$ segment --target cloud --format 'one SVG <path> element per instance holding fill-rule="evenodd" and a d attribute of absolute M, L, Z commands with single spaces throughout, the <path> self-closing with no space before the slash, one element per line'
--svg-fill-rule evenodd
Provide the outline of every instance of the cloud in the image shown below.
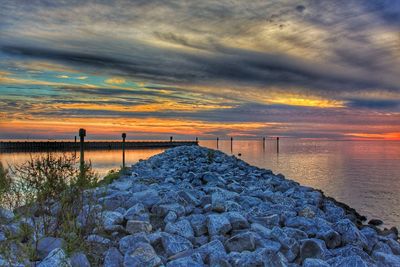
<path fill-rule="evenodd" d="M 126 80 L 122 78 L 116 77 L 112 78 L 110 78 L 105 81 L 106 83 L 111 84 L 122 84 L 126 83 Z"/>

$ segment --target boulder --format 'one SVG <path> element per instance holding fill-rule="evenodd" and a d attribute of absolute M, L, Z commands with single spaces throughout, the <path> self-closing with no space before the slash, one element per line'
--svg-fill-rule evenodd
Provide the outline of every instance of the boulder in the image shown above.
<path fill-rule="evenodd" d="M 70 259 L 70 260 L 72 267 L 89 267 L 91 266 L 89 261 L 88 260 L 87 256 L 83 253 L 82 252 L 78 252 L 73 254 L 72 255 Z"/>
<path fill-rule="evenodd" d="M 380 252 L 374 252 L 372 255 L 373 259 L 374 259 L 381 265 L 379 266 L 392 267 L 396 267 L 400 266 L 400 256 L 398 256 L 391 254 Z"/>
<path fill-rule="evenodd" d="M 7 224 L 11 223 L 14 219 L 15 216 L 14 215 L 13 211 L 2 208 L 0 208 L 0 224 Z"/>
<path fill-rule="evenodd" d="M 199 253 L 204 261 L 207 262 L 211 262 L 213 259 L 224 258 L 226 257 L 226 252 L 224 246 L 221 241 L 217 240 L 214 240 L 196 249 L 195 252 Z"/>
<path fill-rule="evenodd" d="M 136 204 L 140 203 L 144 205 L 144 206 L 148 208 L 151 207 L 161 200 L 161 199 L 157 191 L 153 189 L 143 191 L 139 192 L 132 193 L 130 198 L 126 201 L 125 206 L 127 208 L 131 207 Z"/>
<path fill-rule="evenodd" d="M 112 211 L 103 211 L 101 215 L 102 220 L 102 224 L 105 230 L 112 231 L 114 230 L 116 225 L 121 225 L 124 219 L 122 214 L 118 212 Z"/>
<path fill-rule="evenodd" d="M 207 225 L 208 233 L 212 236 L 214 235 L 225 234 L 230 231 L 232 227 L 228 219 L 223 215 L 216 215 L 215 214 L 207 216 Z"/>
<path fill-rule="evenodd" d="M 134 247 L 135 244 L 141 242 L 145 242 L 149 243 L 150 242 L 149 240 L 144 233 L 137 233 L 139 234 L 129 235 L 124 237 L 120 239 L 119 244 L 119 248 L 120 252 L 124 254 L 133 247 Z"/>
<path fill-rule="evenodd" d="M 124 259 L 122 255 L 117 248 L 113 247 L 112 247 L 106 251 L 104 259 L 104 267 L 121 267 Z"/>
<path fill-rule="evenodd" d="M 145 221 L 149 221 L 149 215 L 147 210 L 143 204 L 141 203 L 139 203 L 129 208 L 124 214 L 125 221 L 126 220 L 134 220 Z"/>
<path fill-rule="evenodd" d="M 45 259 L 40 262 L 37 266 L 38 267 L 55 267 L 53 266 L 62 267 L 72 267 L 71 264 L 70 260 L 67 257 L 64 251 L 60 248 L 56 248 L 50 252 Z"/>
<path fill-rule="evenodd" d="M 131 234 L 142 233 L 140 232 L 149 233 L 152 231 L 152 225 L 148 222 L 145 221 L 129 220 L 126 225 L 126 231 Z"/>
<path fill-rule="evenodd" d="M 156 253 L 152 246 L 150 244 L 142 242 L 140 242 L 136 244 L 126 252 L 124 259 L 124 266 L 145 266 L 152 267 L 159 266 L 163 263 L 162 262 L 160 258 Z"/>
<path fill-rule="evenodd" d="M 367 264 L 364 260 L 362 260 L 360 256 L 354 255 L 353 256 L 343 257 L 341 256 L 333 258 L 327 261 L 328 264 L 333 267 L 367 267 L 371 265 Z"/>
<path fill-rule="evenodd" d="M 193 246 L 191 242 L 183 237 L 182 237 L 178 235 L 173 235 L 166 233 L 162 233 L 161 238 L 162 245 L 164 249 L 168 256 L 171 256 L 183 251 L 185 251 L 193 248 Z"/>
<path fill-rule="evenodd" d="M 102 236 L 94 234 L 90 235 L 86 238 L 87 242 L 95 244 L 104 245 L 106 246 L 110 244 L 111 242 L 111 240 Z"/>
<path fill-rule="evenodd" d="M 164 217 L 171 211 L 175 212 L 176 213 L 178 217 L 185 215 L 186 211 L 184 207 L 182 205 L 175 203 L 171 203 L 173 204 L 166 204 L 154 205 L 151 211 L 160 217 Z"/>
<path fill-rule="evenodd" d="M 333 230 L 329 230 L 321 233 L 319 233 L 318 238 L 323 239 L 325 242 L 326 246 L 330 249 L 336 248 L 337 247 L 341 245 L 341 235 L 335 231 Z"/>
<path fill-rule="evenodd" d="M 58 248 L 60 248 L 60 249 L 64 246 L 65 242 L 64 239 L 51 237 L 46 237 L 39 239 L 39 240 L 37 244 L 37 253 L 40 259 L 46 258 L 48 254 Z M 54 253 L 58 252 L 57 253 L 57 255 L 62 252 L 58 251 L 55 251 Z"/>
<path fill-rule="evenodd" d="M 191 215 L 189 218 L 192 228 L 193 229 L 196 236 L 200 236 L 207 233 L 207 217 L 201 214 L 194 214 L 196 215 Z"/>
<path fill-rule="evenodd" d="M 314 239 L 305 239 L 307 240 L 302 240 L 300 250 L 300 254 L 301 258 L 303 261 L 308 258 L 312 258 L 323 259 L 324 255 L 324 249 L 320 241 L 319 243 L 318 240 Z"/>
<path fill-rule="evenodd" d="M 184 220 L 180 220 L 174 223 L 167 223 L 167 224 L 165 228 L 165 232 L 172 234 L 176 234 L 181 236 L 187 239 L 192 240 L 194 237 L 194 232 L 189 221 L 186 219 L 182 219 Z"/>
<path fill-rule="evenodd" d="M 334 225 L 334 229 L 341 235 L 342 242 L 344 245 L 349 244 L 358 246 L 362 248 L 367 248 L 368 246 L 368 242 L 366 238 L 362 232 L 360 232 L 358 228 L 348 219 L 343 219 L 339 221 Z"/>
<path fill-rule="evenodd" d="M 246 218 L 239 212 L 228 212 L 225 214 L 229 221 L 231 225 L 233 230 L 244 229 L 249 228 L 249 224 Z"/>
<path fill-rule="evenodd" d="M 245 250 L 250 251 L 256 250 L 255 249 L 255 242 L 253 234 L 249 232 L 245 232 L 247 233 L 238 234 L 232 237 L 225 242 L 225 248 L 226 248 L 228 252 L 241 252 Z"/>
<path fill-rule="evenodd" d="M 310 258 L 306 258 L 304 262 L 303 263 L 303 267 L 330 267 L 330 265 L 326 262 L 320 259 Z"/>

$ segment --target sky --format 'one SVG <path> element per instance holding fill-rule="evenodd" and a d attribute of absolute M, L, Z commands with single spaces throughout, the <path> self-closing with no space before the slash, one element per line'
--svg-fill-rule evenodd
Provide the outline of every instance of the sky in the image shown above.
<path fill-rule="evenodd" d="M 172 135 L 179 139 L 200 138 L 257 138 L 264 136 L 335 139 L 400 139 L 400 1 L 386 0 L 281 0 L 246 1 L 242 0 L 122 0 L 108 1 L 0 0 L 0 139 L 48 139 L 71 138 L 76 135 L 79 128 L 85 128 L 91 139 L 115 139 L 125 131 L 130 139 L 160 139 Z"/>

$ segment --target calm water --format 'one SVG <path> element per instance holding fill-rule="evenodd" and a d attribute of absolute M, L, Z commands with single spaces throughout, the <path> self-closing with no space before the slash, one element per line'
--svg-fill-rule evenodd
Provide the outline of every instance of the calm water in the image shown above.
<path fill-rule="evenodd" d="M 400 142 L 380 141 L 331 141 L 291 140 L 281 139 L 279 155 L 276 151 L 276 142 L 268 139 L 264 150 L 261 141 L 234 141 L 232 152 L 236 155 L 240 152 L 242 159 L 254 165 L 272 170 L 276 173 L 282 173 L 288 178 L 309 186 L 323 190 L 326 194 L 350 205 L 369 218 L 382 218 L 388 226 L 394 225 L 400 228 Z M 87 151 L 84 156 L 92 161 L 93 166 L 100 175 L 106 174 L 110 169 L 117 168 L 121 165 L 121 151 Z M 127 164 L 132 164 L 141 159 L 145 159 L 164 150 L 160 149 L 147 149 L 145 150 L 127 150 L 126 155 Z M 30 157 L 29 153 L 2 153 L 0 159 L 4 163 L 13 164 L 25 162 Z M 230 141 L 220 140 L 219 149 L 231 155 Z M 216 141 L 201 141 L 200 145 L 216 149 Z M 40 153 L 30 153 L 34 156 Z"/>

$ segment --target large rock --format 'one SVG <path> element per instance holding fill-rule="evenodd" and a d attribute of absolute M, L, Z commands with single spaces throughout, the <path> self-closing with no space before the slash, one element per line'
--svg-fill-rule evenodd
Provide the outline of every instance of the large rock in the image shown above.
<path fill-rule="evenodd" d="M 320 259 L 311 258 L 307 258 L 303 263 L 303 267 L 330 267 L 330 265 L 326 262 Z"/>
<path fill-rule="evenodd" d="M 254 235 L 249 232 L 245 232 L 247 233 L 238 234 L 232 237 L 225 242 L 225 246 L 228 252 L 233 252 L 233 251 L 237 252 L 241 252 L 245 250 L 250 251 L 256 250 L 255 249 L 255 244 Z"/>
<path fill-rule="evenodd" d="M 123 223 L 123 216 L 121 213 L 113 211 L 105 211 L 101 214 L 102 222 L 103 226 L 106 231 L 114 231 L 116 227 L 117 226 Z"/>
<path fill-rule="evenodd" d="M 204 265 L 204 264 L 201 257 L 198 253 L 195 253 L 190 256 L 188 256 L 173 260 L 167 263 L 166 267 L 188 267 L 186 266 L 195 267 L 203 267 Z"/>
<path fill-rule="evenodd" d="M 340 234 L 341 234 L 342 243 L 346 245 L 347 244 L 355 245 L 360 247 L 363 248 L 367 248 L 368 246 L 368 242 L 366 238 L 352 222 L 348 219 L 344 219 L 339 221 L 334 225 L 334 229 Z"/>
<path fill-rule="evenodd" d="M 145 221 L 149 221 L 149 215 L 147 210 L 145 207 L 142 203 L 139 203 L 131 207 L 125 212 L 124 217 L 127 220 L 134 220 Z"/>
<path fill-rule="evenodd" d="M 70 261 L 72 266 L 73 267 L 89 267 L 91 266 L 89 261 L 87 257 L 84 253 L 80 252 L 72 254 Z"/>
<path fill-rule="evenodd" d="M 140 232 L 149 233 L 152 231 L 152 225 L 148 222 L 145 221 L 129 220 L 126 225 L 126 231 L 131 234 L 142 233 Z"/>
<path fill-rule="evenodd" d="M 175 212 L 176 213 L 178 217 L 185 215 L 186 211 L 184 207 L 182 205 L 175 203 L 171 204 L 162 204 L 153 206 L 152 211 L 152 213 L 156 213 L 155 214 L 160 217 L 164 217 L 171 211 Z"/>
<path fill-rule="evenodd" d="M 400 265 L 400 256 L 392 255 L 394 254 L 389 254 L 381 252 L 374 252 L 372 256 L 379 264 L 380 266 L 391 267 L 399 267 Z"/>
<path fill-rule="evenodd" d="M 0 224 L 7 224 L 13 221 L 14 217 L 14 213 L 10 210 L 4 209 L 5 208 L 0 208 Z"/>
<path fill-rule="evenodd" d="M 123 263 L 123 259 L 124 259 L 122 255 L 118 249 L 114 247 L 112 247 L 106 251 L 104 259 L 104 267 L 121 267 Z M 129 250 L 128 248 L 127 250 Z"/>
<path fill-rule="evenodd" d="M 178 235 L 173 235 L 166 233 L 162 233 L 161 238 L 162 245 L 164 249 L 168 256 L 171 256 L 176 254 L 193 248 L 193 246 L 191 242 L 183 237 L 182 237 Z"/>
<path fill-rule="evenodd" d="M 124 259 L 124 266 L 146 266 L 150 267 L 159 266 L 163 263 L 162 262 L 160 258 L 156 253 L 152 246 L 150 244 L 142 242 L 139 242 L 126 253 Z"/>
<path fill-rule="evenodd" d="M 181 236 L 187 239 L 192 240 L 194 237 L 194 232 L 189 221 L 185 219 L 181 220 L 180 220 L 174 223 L 167 223 L 166 227 L 165 228 L 165 232 L 172 234 L 176 234 Z"/>
<path fill-rule="evenodd" d="M 131 207 L 136 204 L 140 203 L 144 205 L 144 206 L 148 208 L 151 207 L 161 200 L 161 199 L 157 191 L 153 189 L 149 189 L 144 191 L 133 193 L 126 203 L 125 202 L 125 207 L 127 208 Z"/>
<path fill-rule="evenodd" d="M 200 254 L 204 262 L 210 262 L 214 260 L 214 259 L 223 258 L 226 256 L 226 252 L 223 244 L 218 240 L 214 240 L 196 249 L 196 252 Z"/>
<path fill-rule="evenodd" d="M 70 261 L 67 257 L 64 251 L 60 248 L 57 248 L 53 250 L 47 255 L 47 257 L 38 264 L 37 267 L 56 267 L 54 266 L 61 267 L 72 267 Z"/>
<path fill-rule="evenodd" d="M 189 217 L 190 222 L 196 236 L 200 236 L 207 233 L 207 217 L 201 214 L 194 214 Z"/>
<path fill-rule="evenodd" d="M 341 256 L 333 258 L 327 261 L 328 264 L 333 267 L 364 267 L 371 266 L 365 262 L 365 261 L 361 259 L 361 257 L 357 255 L 352 255 L 354 256 L 343 257 Z"/>
<path fill-rule="evenodd" d="M 321 243 L 316 239 L 307 239 L 302 241 L 300 249 L 300 255 L 303 261 L 308 258 L 312 258 L 323 259 L 324 255 L 324 249 Z"/>
<path fill-rule="evenodd" d="M 37 244 L 37 248 L 36 248 L 39 258 L 43 259 L 44 258 L 52 251 L 58 248 L 62 248 L 64 246 L 65 242 L 64 240 L 60 238 L 49 237 L 45 237 L 41 239 L 40 238 Z M 58 251 L 57 254 L 58 256 L 58 253 L 62 253 Z"/>
<path fill-rule="evenodd" d="M 147 242 L 147 243 L 151 242 L 149 240 L 144 233 L 138 233 L 140 234 L 129 235 L 124 237 L 120 239 L 119 244 L 119 250 L 124 254 L 129 250 L 134 247 L 136 243 L 143 242 Z"/>
<path fill-rule="evenodd" d="M 225 234 L 230 231 L 232 227 L 228 219 L 223 215 L 216 215 L 215 214 L 207 216 L 207 224 L 208 232 L 211 236 L 216 235 Z"/>
<path fill-rule="evenodd" d="M 228 212 L 224 214 L 228 219 L 231 225 L 233 230 L 235 230 L 249 228 L 249 224 L 246 218 L 239 212 Z"/>
<path fill-rule="evenodd" d="M 319 238 L 324 240 L 326 245 L 329 249 L 332 249 L 340 246 L 341 244 L 341 235 L 335 231 L 333 230 L 329 230 L 319 234 L 318 237 Z"/>

